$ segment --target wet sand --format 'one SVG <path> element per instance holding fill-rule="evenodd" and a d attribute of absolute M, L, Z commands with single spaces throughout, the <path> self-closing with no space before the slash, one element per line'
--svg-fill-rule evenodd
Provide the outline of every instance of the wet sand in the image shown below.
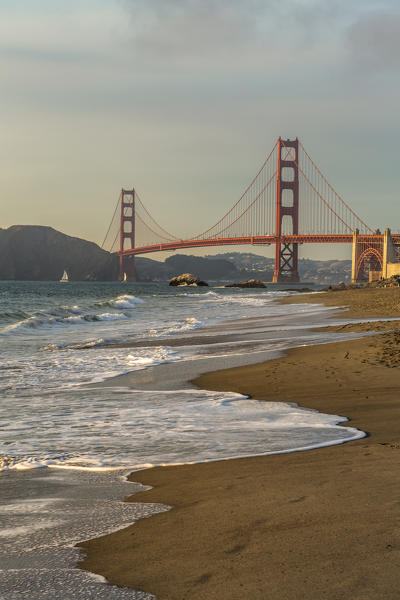
<path fill-rule="evenodd" d="M 353 426 L 368 432 L 369 436 L 358 441 L 311 451 L 183 466 L 156 468 L 132 474 L 131 479 L 152 486 L 151 490 L 130 496 L 129 501 L 158 502 L 174 507 L 169 511 L 141 521 L 123 530 L 82 544 L 89 554 L 80 566 L 106 576 L 110 582 L 148 591 L 162 600 L 240 600 L 249 598 L 262 600 L 339 599 L 350 597 L 357 600 L 398 599 L 400 583 L 400 374 L 400 332 L 398 324 L 382 322 L 378 324 L 348 325 L 364 331 L 379 329 L 382 335 L 355 340 L 289 350 L 285 357 L 264 363 L 209 373 L 194 382 L 202 388 L 241 392 L 262 400 L 296 402 L 305 407 L 349 417 Z M 312 300 L 334 306 L 350 304 L 352 317 L 400 316 L 400 289 L 343 291 L 311 296 Z M 303 296 L 284 300 L 295 302 L 308 299 Z"/>
<path fill-rule="evenodd" d="M 332 307 L 337 306 L 347 307 L 346 316 L 353 318 L 399 317 L 400 317 L 400 288 L 372 288 L 367 287 L 363 288 L 336 290 L 320 293 L 295 295 L 284 297 L 280 300 L 284 304 L 319 303 Z"/>

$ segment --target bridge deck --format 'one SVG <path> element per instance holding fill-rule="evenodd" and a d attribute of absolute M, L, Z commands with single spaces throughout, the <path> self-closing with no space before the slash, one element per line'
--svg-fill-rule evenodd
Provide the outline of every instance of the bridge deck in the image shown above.
<path fill-rule="evenodd" d="M 353 240 L 353 234 L 329 234 L 327 235 L 289 235 L 277 237 L 272 235 L 268 236 L 250 236 L 207 239 L 199 239 L 179 240 L 172 242 L 143 246 L 118 252 L 119 255 L 125 256 L 178 250 L 182 249 L 200 247 L 210 247 L 230 245 L 269 245 L 277 243 L 290 244 L 296 243 L 297 244 L 314 243 L 318 244 L 325 243 L 344 243 L 351 244 Z M 362 234 L 358 236 L 358 242 L 374 242 L 376 243 L 383 242 L 383 234 Z M 393 244 L 400 245 L 400 235 L 392 235 Z"/>

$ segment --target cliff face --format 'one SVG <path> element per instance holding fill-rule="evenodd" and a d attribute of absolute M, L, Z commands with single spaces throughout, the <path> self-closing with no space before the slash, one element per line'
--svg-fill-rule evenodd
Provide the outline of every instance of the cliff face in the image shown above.
<path fill-rule="evenodd" d="M 112 255 L 95 244 L 82 239 L 69 236 L 57 231 L 50 227 L 40 226 L 20 226 L 16 225 L 4 230 L 0 230 L 0 280 L 39 280 L 46 281 L 59 280 L 65 268 L 72 281 L 79 281 L 92 280 L 99 281 L 116 280 L 118 276 L 118 258 Z"/>

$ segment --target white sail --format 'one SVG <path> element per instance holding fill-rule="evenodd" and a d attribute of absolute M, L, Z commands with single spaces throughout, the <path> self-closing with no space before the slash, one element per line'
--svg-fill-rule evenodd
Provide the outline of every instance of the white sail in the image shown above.
<path fill-rule="evenodd" d="M 67 282 L 69 281 L 69 277 L 67 272 L 68 271 L 64 270 L 62 277 L 60 280 L 60 282 Z"/>
<path fill-rule="evenodd" d="M 123 278 L 122 282 L 126 282 L 127 280 L 127 276 L 126 272 L 124 272 L 123 277 Z"/>

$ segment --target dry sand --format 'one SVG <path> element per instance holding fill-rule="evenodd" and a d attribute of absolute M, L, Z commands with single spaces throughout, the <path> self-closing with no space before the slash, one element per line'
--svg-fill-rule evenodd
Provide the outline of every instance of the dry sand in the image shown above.
<path fill-rule="evenodd" d="M 293 349 L 286 357 L 260 364 L 205 374 L 195 382 L 201 387 L 216 390 L 229 390 L 247 394 L 259 399 L 298 402 L 301 406 L 350 417 L 352 425 L 370 433 L 369 437 L 342 445 L 305 452 L 146 470 L 132 475 L 132 479 L 154 488 L 130 497 L 130 501 L 159 502 L 173 506 L 172 510 L 141 521 L 123 530 L 82 544 L 89 554 L 80 566 L 106 576 L 110 582 L 152 592 L 161 600 L 293 600 L 308 599 L 397 600 L 400 596 L 400 432 L 400 331 L 397 325 L 381 323 L 372 327 L 385 332 L 381 335 L 357 340 Z M 336 292 L 318 296 L 318 301 L 333 305 L 352 305 L 352 316 L 400 316 L 400 290 L 385 289 Z M 368 323 L 360 329 L 373 329 Z"/>

